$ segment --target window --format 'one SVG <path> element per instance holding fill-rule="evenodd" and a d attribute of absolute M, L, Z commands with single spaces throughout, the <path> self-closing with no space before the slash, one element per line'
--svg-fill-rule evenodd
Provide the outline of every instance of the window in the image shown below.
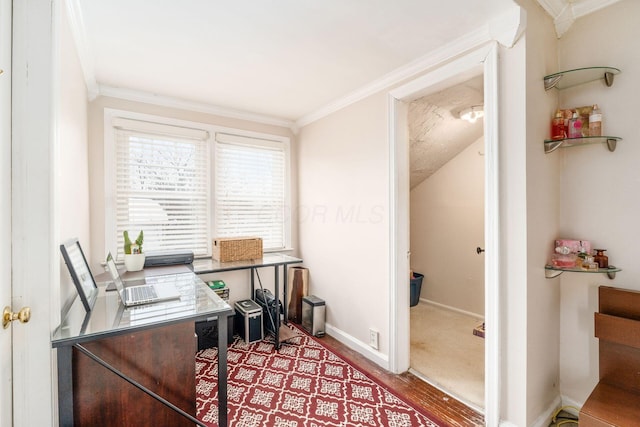
<path fill-rule="evenodd" d="M 140 230 L 144 231 L 144 251 L 188 249 L 199 255 L 207 255 L 209 245 L 208 210 L 210 205 L 208 163 L 208 132 L 199 130 L 119 118 L 113 121 L 115 136 L 115 184 L 114 188 L 115 228 L 118 256 L 123 254 L 123 231 L 128 230 L 134 240 Z"/>
<path fill-rule="evenodd" d="M 284 249 L 290 247 L 289 196 L 289 144 L 286 138 L 108 109 L 105 112 L 105 164 L 106 214 L 105 223 L 106 247 L 122 259 L 123 251 L 123 232 L 127 229 L 134 239 L 140 230 L 144 231 L 144 252 L 159 251 L 193 250 L 195 256 L 210 256 L 212 237 L 262 237 L 265 251 Z"/>
<path fill-rule="evenodd" d="M 284 249 L 287 243 L 285 225 L 285 219 L 287 203 L 286 194 L 286 166 L 287 154 L 285 145 L 280 142 L 220 133 L 216 133 L 215 151 L 215 199 L 214 204 L 216 237 L 249 236 L 262 237 L 264 249 Z"/>

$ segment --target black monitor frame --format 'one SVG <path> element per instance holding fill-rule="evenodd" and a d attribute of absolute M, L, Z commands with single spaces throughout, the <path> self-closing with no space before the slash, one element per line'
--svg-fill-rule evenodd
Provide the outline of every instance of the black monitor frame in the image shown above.
<path fill-rule="evenodd" d="M 79 242 L 77 238 L 73 238 L 61 245 L 60 248 L 61 252 L 77 290 L 79 296 L 87 312 L 91 311 L 95 303 L 98 292 L 97 286 Z"/>

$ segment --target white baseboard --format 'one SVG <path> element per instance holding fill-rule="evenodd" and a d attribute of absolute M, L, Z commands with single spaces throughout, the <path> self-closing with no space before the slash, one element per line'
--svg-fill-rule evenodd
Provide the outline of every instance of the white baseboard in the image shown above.
<path fill-rule="evenodd" d="M 561 407 L 562 400 L 560 396 L 557 396 L 553 401 L 538 417 L 529 427 L 545 427 L 549 426 L 552 417 L 554 413 L 557 409 Z M 507 421 L 500 421 L 499 427 L 519 427 L 511 422 Z"/>
<path fill-rule="evenodd" d="M 547 409 L 542 412 L 532 425 L 531 427 L 545 427 L 549 426 L 552 417 L 555 411 L 562 406 L 562 398 L 558 395 L 553 401 L 547 408 Z"/>
<path fill-rule="evenodd" d="M 578 402 L 566 396 L 562 395 L 562 406 L 574 407 L 572 408 L 567 408 L 565 410 L 573 415 L 578 416 L 580 408 L 584 405 L 585 402 Z M 574 409 L 573 408 L 576 408 L 579 410 Z"/>
<path fill-rule="evenodd" d="M 443 304 L 430 300 L 422 298 L 420 298 L 420 301 L 429 304 L 442 308 L 452 311 L 467 315 L 469 316 L 478 318 L 479 320 L 484 319 L 484 316 L 479 314 L 467 311 L 454 307 Z"/>
<path fill-rule="evenodd" d="M 325 326 L 326 333 L 345 345 L 361 354 L 367 358 L 385 369 L 389 370 L 389 360 L 388 355 L 382 353 L 372 348 L 363 342 L 337 328 L 330 324 L 326 323 Z"/>

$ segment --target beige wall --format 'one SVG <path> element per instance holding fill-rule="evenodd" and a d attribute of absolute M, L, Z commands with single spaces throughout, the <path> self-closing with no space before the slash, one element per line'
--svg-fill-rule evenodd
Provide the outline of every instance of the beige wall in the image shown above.
<path fill-rule="evenodd" d="M 525 112 L 527 145 L 526 151 L 527 191 L 527 318 L 527 425 L 531 425 L 543 412 L 559 402 L 559 336 L 560 322 L 559 309 L 560 293 L 558 287 L 551 281 L 545 279 L 544 270 L 551 244 L 558 234 L 559 195 L 558 186 L 560 162 L 555 156 L 544 154 L 543 141 L 550 133 L 550 120 L 556 108 L 557 96 L 553 91 L 544 91 L 543 76 L 554 72 L 557 68 L 556 38 L 552 21 L 537 3 L 531 2 L 532 6 L 528 7 L 526 87 L 527 91 Z"/>
<path fill-rule="evenodd" d="M 607 248 L 610 263 L 623 269 L 613 281 L 604 275 L 564 274 L 554 283 L 561 288 L 561 344 L 560 353 L 562 393 L 568 403 L 583 404 L 598 379 L 598 340 L 594 338 L 593 314 L 597 309 L 597 286 L 604 285 L 640 290 L 640 265 L 635 259 L 638 247 L 640 204 L 638 196 L 640 147 L 638 139 L 637 100 L 635 94 L 640 93 L 640 59 L 636 41 L 640 36 L 640 29 L 637 24 L 640 16 L 640 1 L 624 0 L 605 9 L 578 20 L 559 41 L 559 57 L 560 69 L 605 65 L 622 69 L 612 87 L 608 88 L 600 81 L 560 92 L 561 107 L 575 107 L 597 103 L 603 111 L 603 134 L 623 137 L 614 153 L 609 153 L 603 144 L 565 149 L 555 155 L 562 161 L 560 220 L 561 237 L 589 239 L 594 247 Z"/>
<path fill-rule="evenodd" d="M 71 238 L 77 237 L 87 257 L 91 256 L 91 242 L 89 206 L 89 173 L 87 131 L 87 92 L 79 60 L 68 22 L 67 8 L 61 6 L 60 48 L 59 53 L 61 70 L 58 83 L 61 95 L 59 99 L 59 113 L 57 117 L 57 130 L 60 150 L 56 153 L 57 161 L 57 172 L 56 189 L 59 227 L 57 231 L 60 238 L 60 244 Z M 76 290 L 64 261 L 60 255 L 61 309 L 76 295 Z"/>
<path fill-rule="evenodd" d="M 548 132 L 549 117 L 555 107 L 557 95 L 544 92 L 542 77 L 557 66 L 556 40 L 552 21 L 536 2 L 522 0 L 528 12 L 527 32 L 512 48 L 501 48 L 499 58 L 499 124 L 500 270 L 501 288 L 499 297 L 501 386 L 500 391 L 500 418 L 508 424 L 518 426 L 543 425 L 545 416 L 559 399 L 559 289 L 543 275 L 549 243 L 554 239 L 558 228 L 558 160 L 543 153 L 543 141 Z M 303 256 L 314 276 L 312 282 L 328 300 L 328 323 L 359 341 L 368 343 L 368 327 L 379 327 L 382 355 L 388 354 L 388 293 L 388 225 L 388 155 L 386 104 L 385 94 L 376 94 L 303 128 L 299 137 L 300 203 L 303 207 L 325 207 L 330 212 L 343 204 L 371 206 L 375 200 L 380 200 L 384 209 L 384 221 L 380 224 L 357 224 L 350 227 L 326 221 L 300 222 L 300 245 Z M 338 245 L 345 249 L 337 253 L 333 248 Z M 386 246 L 370 244 L 376 239 Z"/>
<path fill-rule="evenodd" d="M 421 297 L 428 300 L 480 316 L 484 316 L 484 255 L 478 255 L 474 249 L 479 246 L 484 248 L 484 157 L 478 153 L 484 153 L 484 139 L 482 138 L 472 144 L 427 179 L 415 187 L 410 193 L 411 255 L 411 266 L 414 271 L 424 274 Z"/>
<path fill-rule="evenodd" d="M 299 227 L 301 255 L 310 270 L 310 291 L 327 301 L 327 322 L 347 334 L 364 343 L 369 343 L 369 327 L 380 331 L 380 352 L 388 355 L 389 269 L 389 170 L 387 126 L 387 100 L 385 94 L 381 93 L 365 99 L 303 128 L 300 133 L 298 162 L 299 176 Z"/>

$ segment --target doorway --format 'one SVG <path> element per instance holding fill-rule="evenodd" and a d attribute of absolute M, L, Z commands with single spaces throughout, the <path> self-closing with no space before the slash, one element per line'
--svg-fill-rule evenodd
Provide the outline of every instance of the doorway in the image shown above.
<path fill-rule="evenodd" d="M 484 319 L 484 255 L 475 248 L 484 247 L 484 162 L 483 113 L 483 74 L 408 103 L 408 122 L 410 185 L 410 266 L 413 274 L 422 277 L 421 296 L 417 285 L 411 290 L 410 329 L 410 371 L 478 411 L 484 409 L 484 342 L 482 326 Z"/>
<path fill-rule="evenodd" d="M 493 42 L 467 53 L 408 83 L 391 91 L 389 97 L 390 147 L 390 166 L 392 181 L 390 187 L 390 275 L 390 330 L 395 332 L 390 339 L 389 365 L 391 370 L 398 373 L 408 370 L 410 363 L 410 339 L 409 335 L 410 317 L 408 275 L 410 268 L 409 205 L 409 148 L 407 131 L 408 103 L 423 96 L 435 93 L 479 75 L 484 75 L 484 131 L 485 199 L 484 244 L 485 324 L 487 331 L 485 335 L 485 404 L 484 413 L 486 426 L 494 426 L 499 424 L 499 380 L 500 374 L 499 357 L 500 329 L 498 312 L 499 292 L 500 287 L 498 262 L 500 255 L 498 233 L 499 214 L 498 195 L 498 140 L 497 136 L 498 86 L 498 44 Z"/>

